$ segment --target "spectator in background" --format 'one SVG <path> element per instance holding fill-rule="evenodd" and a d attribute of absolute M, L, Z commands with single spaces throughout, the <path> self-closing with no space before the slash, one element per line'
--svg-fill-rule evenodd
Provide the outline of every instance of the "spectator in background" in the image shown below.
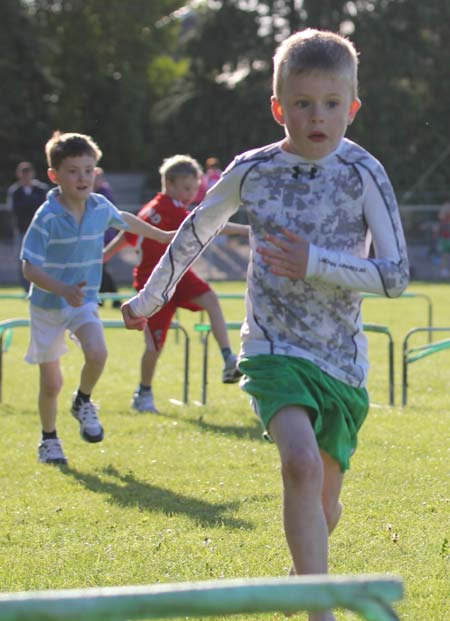
<path fill-rule="evenodd" d="M 97 166 L 96 173 L 94 184 L 94 192 L 101 195 L 105 196 L 108 200 L 114 204 L 114 199 L 111 187 L 107 180 L 106 180 L 103 168 Z"/>
<path fill-rule="evenodd" d="M 107 198 L 111 203 L 115 204 L 111 187 L 105 177 L 103 168 L 97 166 L 93 189 L 94 193 L 100 194 Z M 118 289 L 115 281 L 112 275 L 107 269 L 105 264 L 103 264 L 101 285 L 100 285 L 99 293 L 118 293 Z M 105 231 L 104 238 L 104 244 L 105 246 L 117 235 L 117 230 L 111 227 Z M 121 300 L 117 299 L 112 301 L 112 308 L 120 308 L 121 304 Z"/>
<path fill-rule="evenodd" d="M 206 160 L 205 167 L 205 172 L 202 177 L 198 191 L 193 203 L 195 205 L 201 203 L 204 198 L 206 193 L 218 180 L 221 177 L 222 171 L 220 168 L 220 164 L 219 160 L 215 157 L 211 157 Z"/>
<path fill-rule="evenodd" d="M 450 202 L 448 201 L 443 204 L 438 214 L 437 241 L 437 246 L 440 258 L 440 274 L 442 278 L 447 279 L 450 275 Z"/>
<path fill-rule="evenodd" d="M 37 208 L 45 201 L 48 188 L 46 184 L 39 181 L 35 178 L 35 171 L 34 167 L 30 162 L 22 161 L 16 166 L 16 173 L 17 181 L 8 188 L 6 208 L 11 211 L 12 216 L 14 233 L 19 248 L 18 257 L 24 236 Z M 22 275 L 21 262 L 18 260 L 19 279 L 25 291 L 28 292 L 29 284 Z"/>
<path fill-rule="evenodd" d="M 222 172 L 219 159 L 215 157 L 209 157 L 205 163 L 205 171 L 202 176 L 197 194 L 193 202 L 193 206 L 199 204 L 203 201 L 208 190 L 220 179 Z M 227 235 L 218 235 L 213 241 L 213 246 L 227 246 L 229 239 Z"/>

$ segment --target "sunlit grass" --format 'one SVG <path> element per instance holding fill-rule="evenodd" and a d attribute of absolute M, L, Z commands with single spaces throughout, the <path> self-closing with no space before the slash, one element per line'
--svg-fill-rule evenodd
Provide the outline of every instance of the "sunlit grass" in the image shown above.
<path fill-rule="evenodd" d="M 70 463 L 66 469 L 37 464 L 37 447 L 40 431 L 36 409 L 37 369 L 22 362 L 28 339 L 28 329 L 16 329 L 10 349 L 3 355 L 3 401 L 0 405 L 2 438 L 0 463 L 2 518 L 0 529 L 3 557 L 0 569 L 1 591 L 156 583 L 224 578 L 286 575 L 290 564 L 281 524 L 278 458 L 275 447 L 261 440 L 259 425 L 244 395 L 236 385 L 224 386 L 220 382 L 221 360 L 217 349 L 211 341 L 208 402 L 205 408 L 192 403 L 200 399 L 201 345 L 191 326 L 199 317 L 184 310 L 179 317 L 191 335 L 190 404 L 186 407 L 171 404 L 170 398 L 182 398 L 182 346 L 171 332 L 160 362 L 154 388 L 160 415 L 136 414 L 128 406 L 137 381 L 143 336 L 123 330 L 106 330 L 109 352 L 108 366 L 95 392 L 106 434 L 104 443 L 89 446 L 80 439 L 76 423 L 69 414 L 70 396 L 77 385 L 82 356 L 73 343 L 63 361 L 65 383 L 60 400 L 58 427 Z M 386 341 L 381 335 L 369 334 L 372 364 L 369 388 L 373 407 L 360 436 L 360 443 L 342 493 L 346 511 L 331 541 L 331 571 L 337 574 L 392 572 L 405 580 L 406 597 L 397 607 L 403 621 L 448 621 L 450 617 L 450 424 L 448 401 L 450 352 L 442 352 L 410 366 L 409 407 L 401 408 L 401 341 L 410 328 L 426 324 L 426 307 L 421 299 L 364 301 L 364 321 L 389 325 L 396 342 L 396 407 L 388 407 Z M 428 293 L 433 299 L 435 325 L 450 325 L 450 287 L 419 283 L 409 289 Z M 1 300 L 0 318 L 27 317 L 26 302 Z M 243 319 L 242 301 L 223 301 L 228 320 Z M 242 283 L 215 284 L 217 291 L 243 291 Z M 231 617 L 239 620 L 284 618 L 274 614 Z M 101 312 L 104 317 L 119 318 L 119 312 L 106 304 Z M 353 614 L 340 612 L 339 621 L 357 619 Z M 238 332 L 231 333 L 233 345 L 238 346 Z"/>

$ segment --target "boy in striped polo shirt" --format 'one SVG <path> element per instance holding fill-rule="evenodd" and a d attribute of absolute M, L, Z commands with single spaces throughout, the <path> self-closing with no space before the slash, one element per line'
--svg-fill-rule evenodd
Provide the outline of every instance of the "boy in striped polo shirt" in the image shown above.
<path fill-rule="evenodd" d="M 274 120 L 284 129 L 281 141 L 238 155 L 196 210 L 187 218 L 143 289 L 121 308 L 128 328 L 141 327 L 141 317 L 154 314 L 172 293 L 184 272 L 239 207 L 246 213 L 250 226 L 250 263 L 247 275 L 246 317 L 241 330 L 240 370 L 245 374 L 240 386 L 250 395 L 257 414 L 278 448 L 281 464 L 284 528 L 295 574 L 322 574 L 328 571 L 328 537 L 338 523 L 342 509 L 340 497 L 344 476 L 357 445 L 358 432 L 367 414 L 369 403 L 366 387 L 368 370 L 367 339 L 363 331 L 360 291 L 398 297 L 408 284 L 408 258 L 399 212 L 392 186 L 381 163 L 363 148 L 343 136 L 360 109 L 357 86 L 358 55 L 352 43 L 336 33 L 309 29 L 290 35 L 275 52 L 271 109 Z M 309 612 L 309 621 L 336 621 L 332 610 Z"/>
<path fill-rule="evenodd" d="M 67 330 L 78 339 L 84 354 L 84 361 L 78 390 L 74 395 L 70 413 L 79 421 L 81 438 L 91 443 L 100 442 L 105 434 L 98 417 L 97 407 L 89 398 L 104 368 L 107 355 L 102 323 L 98 313 L 98 294 L 102 272 L 104 231 L 110 227 L 129 230 L 139 235 L 150 237 L 163 244 L 171 240 L 173 232 L 163 231 L 139 219 L 131 213 L 120 211 L 102 195 L 93 193 L 96 166 L 103 153 L 89 135 L 56 132 L 46 145 L 49 180 L 58 186 L 48 193 L 47 199 L 37 211 L 25 235 L 21 253 L 24 277 L 31 282 L 30 299 L 31 335 L 26 360 L 32 364 L 40 364 L 40 386 L 38 404 L 42 428 L 42 439 L 39 445 L 39 462 L 65 464 L 67 460 L 56 431 L 57 401 L 63 382 L 59 358 L 67 351 L 64 335 Z"/>

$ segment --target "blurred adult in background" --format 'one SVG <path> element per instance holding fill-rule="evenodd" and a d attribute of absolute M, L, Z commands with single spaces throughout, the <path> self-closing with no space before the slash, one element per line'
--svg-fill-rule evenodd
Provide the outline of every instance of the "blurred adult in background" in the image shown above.
<path fill-rule="evenodd" d="M 437 237 L 437 244 L 440 260 L 440 277 L 447 280 L 450 276 L 450 202 L 448 201 L 441 206 L 438 216 Z"/>
<path fill-rule="evenodd" d="M 201 179 L 200 185 L 196 196 L 194 200 L 194 205 L 201 203 L 206 193 L 218 180 L 221 177 L 222 171 L 220 167 L 220 161 L 215 157 L 210 157 L 206 160 L 205 167 L 205 171 Z"/>
<path fill-rule="evenodd" d="M 30 162 L 22 161 L 16 166 L 16 173 L 17 181 L 8 188 L 6 205 L 7 209 L 11 211 L 15 238 L 19 249 L 16 256 L 19 257 L 20 249 L 25 234 L 37 208 L 45 201 L 48 189 L 48 185 L 36 179 L 34 166 Z M 26 292 L 28 292 L 29 283 L 24 278 L 22 274 L 21 263 L 18 258 L 17 265 L 21 284 Z"/>
<path fill-rule="evenodd" d="M 106 180 L 103 168 L 97 166 L 93 191 L 106 197 L 111 203 L 115 204 L 111 187 L 107 180 Z M 100 293 L 118 293 L 118 288 L 114 279 L 110 271 L 106 267 L 103 263 L 101 286 L 100 284 Z M 105 231 L 104 238 L 104 244 L 106 245 L 117 235 L 117 229 L 110 228 Z M 121 304 L 121 300 L 117 299 L 112 301 L 112 308 L 120 308 Z"/>
<path fill-rule="evenodd" d="M 216 157 L 209 157 L 205 163 L 205 171 L 201 179 L 199 189 L 193 202 L 193 206 L 200 204 L 203 200 L 208 190 L 220 179 L 222 172 L 219 159 Z M 230 237 L 226 235 L 219 235 L 214 239 L 213 244 L 215 246 L 227 246 Z"/>
<path fill-rule="evenodd" d="M 97 167 L 95 179 L 94 184 L 94 192 L 102 195 L 106 197 L 110 202 L 114 203 L 114 199 L 111 186 L 106 179 L 104 171 L 102 167 Z"/>

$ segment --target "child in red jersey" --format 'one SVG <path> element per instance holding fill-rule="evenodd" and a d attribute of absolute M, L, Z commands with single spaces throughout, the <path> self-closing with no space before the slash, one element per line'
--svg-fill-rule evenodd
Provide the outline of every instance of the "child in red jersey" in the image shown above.
<path fill-rule="evenodd" d="M 132 408 L 142 412 L 146 411 L 157 412 L 154 402 L 152 384 L 157 362 L 165 341 L 173 317 L 178 307 L 194 311 L 207 311 L 213 332 L 225 362 L 221 378 L 224 383 L 236 383 L 242 375 L 236 367 L 236 355 L 232 352 L 225 322 L 218 298 L 206 281 L 200 278 L 193 270 L 189 269 L 177 285 L 174 295 L 158 312 L 148 319 L 144 330 L 145 348 L 141 361 L 141 373 L 140 384 L 133 395 Z M 160 169 L 162 189 L 155 197 L 140 210 L 138 217 L 158 228 L 169 231 L 177 229 L 188 215 L 187 207 L 192 203 L 196 195 L 202 174 L 202 169 L 196 160 L 186 155 L 176 155 L 165 160 Z M 105 249 L 105 261 L 127 243 L 139 249 L 139 262 L 134 271 L 133 286 L 139 291 L 144 285 L 165 251 L 166 247 L 151 240 L 127 233 L 118 235 Z M 230 223 L 223 228 L 223 233 L 248 235 L 248 226 Z"/>

